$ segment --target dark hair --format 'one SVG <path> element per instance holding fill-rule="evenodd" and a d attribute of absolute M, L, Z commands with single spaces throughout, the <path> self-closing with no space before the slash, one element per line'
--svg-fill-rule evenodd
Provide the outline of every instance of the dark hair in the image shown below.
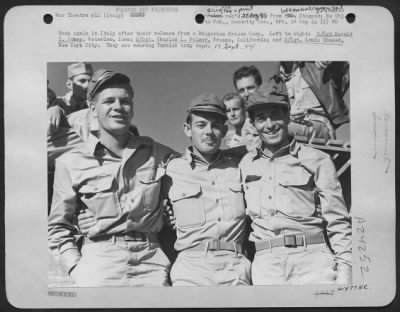
<path fill-rule="evenodd" d="M 229 93 L 225 95 L 224 96 L 222 99 L 223 104 L 226 106 L 225 103 L 225 101 L 229 101 L 233 99 L 238 99 L 240 102 L 241 107 L 243 107 L 245 106 L 245 102 L 241 96 L 239 94 L 235 93 Z"/>
<path fill-rule="evenodd" d="M 262 80 L 261 75 L 259 71 L 255 66 L 251 65 L 252 66 L 243 66 L 238 69 L 234 72 L 233 79 L 233 83 L 235 87 L 236 88 L 237 88 L 236 83 L 239 80 L 245 77 L 253 76 L 255 80 L 255 82 L 259 87 L 262 83 Z"/>

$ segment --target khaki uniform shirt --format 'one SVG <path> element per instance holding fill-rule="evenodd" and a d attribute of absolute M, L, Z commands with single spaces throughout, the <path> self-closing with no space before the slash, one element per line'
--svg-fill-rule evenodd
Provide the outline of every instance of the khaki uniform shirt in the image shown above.
<path fill-rule="evenodd" d="M 251 217 L 253 231 L 250 236 L 250 240 L 255 241 L 267 240 L 276 236 L 297 233 L 317 233 L 322 232 L 326 229 L 330 243 L 335 253 L 337 261 L 351 265 L 351 251 L 352 233 L 350 219 L 343 197 L 341 186 L 338 180 L 335 167 L 328 154 L 322 152 L 318 150 L 301 145 L 294 140 L 291 144 L 281 149 L 271 156 L 266 155 L 259 149 L 247 154 L 240 163 L 247 207 L 247 212 Z"/>
<path fill-rule="evenodd" d="M 54 183 L 54 192 L 48 227 L 49 243 L 50 249 L 58 249 L 61 254 L 61 260 L 68 271 L 78 262 L 80 257 L 74 237 L 77 231 L 74 225 L 74 220 L 79 210 L 84 209 L 90 210 L 98 223 L 90 229 L 88 236 L 92 238 L 100 237 L 107 234 L 114 234 L 132 231 L 143 232 L 159 232 L 163 225 L 163 212 L 160 205 L 160 197 L 161 179 L 165 173 L 165 167 L 170 155 L 174 153 L 171 149 L 158 143 L 147 137 L 131 137 L 124 151 L 122 159 L 109 153 L 95 136 L 91 135 L 86 143 L 81 147 L 63 155 L 56 160 L 56 167 Z"/>
<path fill-rule="evenodd" d="M 217 159 L 211 164 L 205 162 L 194 155 L 189 147 L 184 156 L 171 160 L 168 165 L 165 178 L 167 194 L 172 204 L 176 219 L 177 233 L 177 240 L 174 248 L 179 251 L 192 247 L 208 240 L 220 240 L 242 244 L 244 240 L 245 230 L 245 208 L 244 197 L 240 177 L 240 172 L 238 168 L 239 158 L 230 155 L 222 151 Z"/>

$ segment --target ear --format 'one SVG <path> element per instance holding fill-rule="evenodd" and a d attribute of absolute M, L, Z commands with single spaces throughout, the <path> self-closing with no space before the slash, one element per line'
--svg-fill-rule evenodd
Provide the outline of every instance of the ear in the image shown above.
<path fill-rule="evenodd" d="M 191 127 L 190 124 L 186 123 L 184 123 L 183 126 L 183 130 L 186 136 L 190 138 L 192 137 L 191 131 Z"/>
<path fill-rule="evenodd" d="M 72 90 L 73 86 L 73 84 L 72 80 L 68 79 L 66 82 L 66 85 L 69 90 Z"/>
<path fill-rule="evenodd" d="M 95 103 L 92 101 L 88 101 L 89 111 L 90 109 L 91 114 L 95 117 L 97 117 L 97 112 L 95 108 Z"/>

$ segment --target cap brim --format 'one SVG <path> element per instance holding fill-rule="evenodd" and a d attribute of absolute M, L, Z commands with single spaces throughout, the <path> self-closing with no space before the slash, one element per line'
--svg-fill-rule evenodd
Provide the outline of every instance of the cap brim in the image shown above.
<path fill-rule="evenodd" d="M 188 112 L 199 112 L 214 113 L 219 115 L 225 118 L 226 118 L 226 113 L 221 110 L 216 108 L 210 107 L 196 107 L 188 110 L 190 111 Z"/>

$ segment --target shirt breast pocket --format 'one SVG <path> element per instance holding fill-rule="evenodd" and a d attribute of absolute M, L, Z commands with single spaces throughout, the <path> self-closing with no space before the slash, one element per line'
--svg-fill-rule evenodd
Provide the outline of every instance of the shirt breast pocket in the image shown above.
<path fill-rule="evenodd" d="M 230 183 L 228 185 L 230 201 L 230 205 L 233 219 L 237 219 L 244 218 L 245 214 L 244 192 L 243 191 L 242 185 L 239 183 Z"/>
<path fill-rule="evenodd" d="M 296 217 L 299 216 L 310 216 L 314 214 L 315 210 L 315 203 L 314 199 L 315 191 L 315 185 L 313 181 L 313 177 L 309 172 L 302 168 L 296 168 L 289 173 L 291 174 L 283 173 L 279 175 L 279 210 L 288 215 Z"/>
<path fill-rule="evenodd" d="M 151 169 L 137 171 L 137 176 L 142 188 L 143 188 L 142 193 L 142 201 L 144 208 L 144 210 L 148 211 L 152 211 L 159 207 L 159 203 L 161 184 L 162 178 L 165 174 L 165 168 L 153 168 Z"/>
<path fill-rule="evenodd" d="M 201 196 L 202 193 L 200 185 L 187 185 L 185 186 L 172 188 L 169 193 L 169 197 L 173 206 L 174 213 L 176 218 L 176 222 L 177 226 L 182 228 L 186 227 L 190 227 L 204 225 L 206 220 L 205 215 L 203 200 Z"/>
<path fill-rule="evenodd" d="M 96 219 L 100 219 L 117 217 L 121 211 L 118 195 L 113 189 L 114 180 L 113 176 L 106 176 L 102 177 L 99 177 L 95 179 L 89 180 L 86 184 L 81 186 L 79 190 L 81 200 L 84 204 L 94 215 Z"/>
<path fill-rule="evenodd" d="M 261 176 L 249 176 L 247 177 L 246 178 L 244 188 L 246 204 L 247 208 L 248 211 L 251 216 L 260 216 L 261 214 L 261 205 L 262 207 L 261 199 L 262 201 L 261 192 L 262 191 L 261 184 Z"/>

